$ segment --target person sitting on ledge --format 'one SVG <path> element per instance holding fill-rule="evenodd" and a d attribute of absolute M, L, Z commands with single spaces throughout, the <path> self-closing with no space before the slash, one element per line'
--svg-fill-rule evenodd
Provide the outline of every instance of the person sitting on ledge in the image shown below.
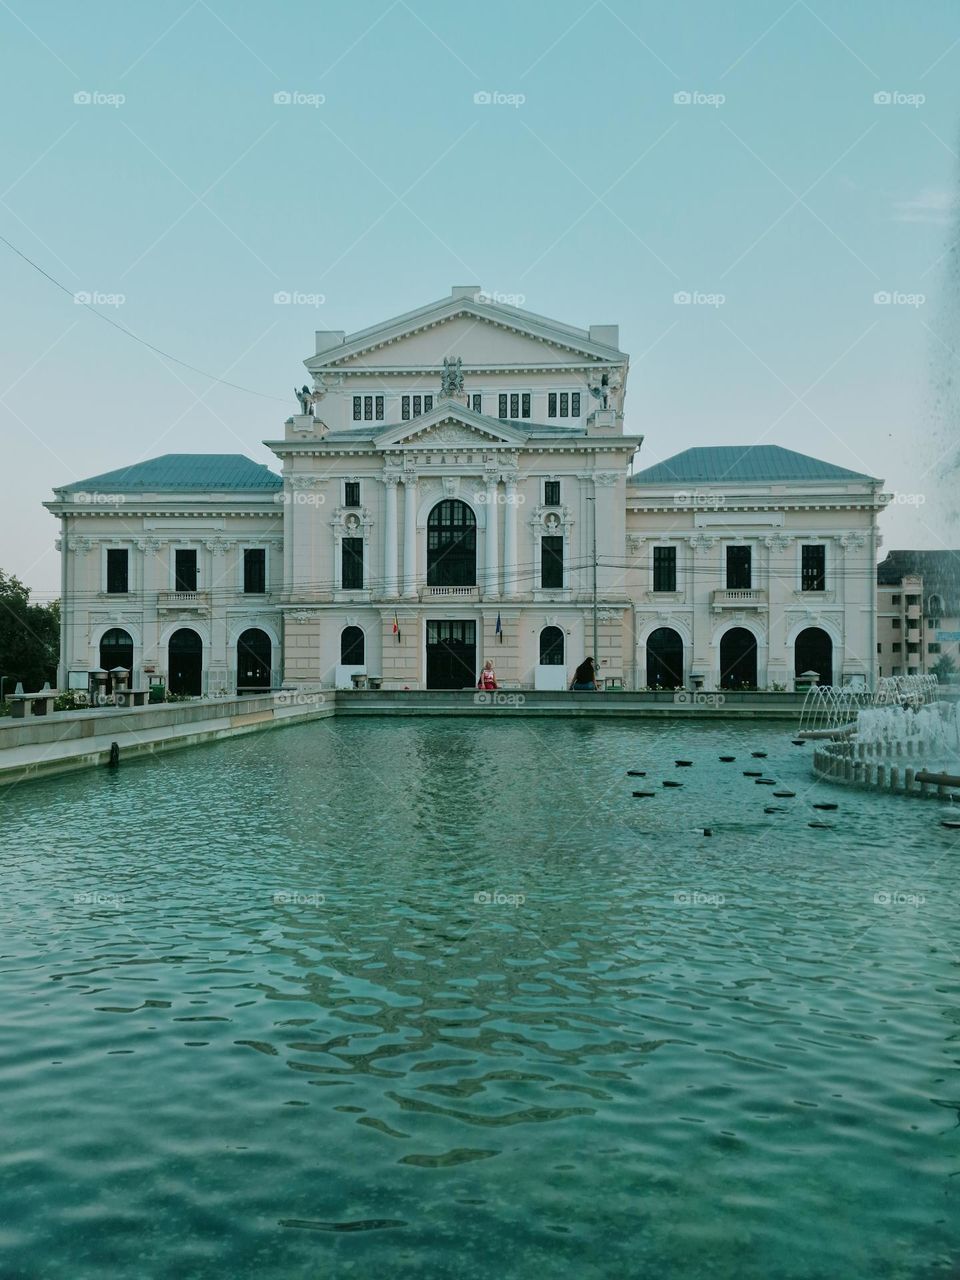
<path fill-rule="evenodd" d="M 477 689 L 484 691 L 495 691 L 498 687 L 494 667 L 492 661 L 488 659 L 485 663 L 477 683 Z"/>
<path fill-rule="evenodd" d="M 588 655 L 575 672 L 569 688 L 573 691 L 598 691 L 600 686 L 597 680 L 593 657 Z"/>

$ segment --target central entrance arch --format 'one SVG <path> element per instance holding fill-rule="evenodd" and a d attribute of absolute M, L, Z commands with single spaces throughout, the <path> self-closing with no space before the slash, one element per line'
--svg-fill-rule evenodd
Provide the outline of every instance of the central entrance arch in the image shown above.
<path fill-rule="evenodd" d="M 102 635 L 99 644 L 99 665 L 101 669 L 111 672 L 119 666 L 128 672 L 131 683 L 134 677 L 132 672 L 134 647 L 132 636 L 123 628 L 111 628 Z M 106 692 L 112 691 L 112 676 L 107 681 Z"/>
<path fill-rule="evenodd" d="M 476 623 L 471 620 L 428 620 L 426 624 L 426 681 L 428 689 L 460 689 L 474 686 L 477 680 L 476 663 Z"/>
<path fill-rule="evenodd" d="M 683 686 L 684 678 L 684 658 L 682 637 L 675 629 L 661 626 L 652 632 L 646 643 L 646 685 L 651 689 L 663 688 L 672 689 Z"/>
<path fill-rule="evenodd" d="M 745 687 L 757 687 L 757 641 L 752 632 L 742 627 L 733 627 L 723 634 L 720 644 L 720 687 L 724 689 L 737 689 Z"/>
<path fill-rule="evenodd" d="M 237 643 L 237 693 L 264 691 L 271 689 L 272 643 L 269 635 L 260 628 L 250 628 L 241 633 Z"/>
<path fill-rule="evenodd" d="M 437 504 L 430 512 L 427 525 L 427 586 L 475 586 L 477 582 L 476 559 L 476 518 L 469 505 L 457 499 L 445 499 Z"/>
<path fill-rule="evenodd" d="M 168 688 L 171 693 L 199 696 L 202 691 L 203 642 L 199 634 L 191 628 L 179 628 L 170 638 L 168 645 Z"/>

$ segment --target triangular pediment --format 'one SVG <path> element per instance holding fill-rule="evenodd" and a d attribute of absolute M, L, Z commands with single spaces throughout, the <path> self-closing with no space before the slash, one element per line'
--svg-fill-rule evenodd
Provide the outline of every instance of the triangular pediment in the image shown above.
<path fill-rule="evenodd" d="M 429 413 L 388 428 L 375 438 L 374 444 L 380 449 L 399 448 L 463 447 L 468 448 L 515 447 L 526 443 L 528 433 L 512 424 L 478 414 L 455 401 L 443 401 Z"/>
<path fill-rule="evenodd" d="M 304 361 L 311 372 L 367 368 L 440 368 L 444 357 L 461 359 L 465 368 L 523 368 L 568 363 L 572 365 L 622 363 L 622 352 L 591 339 L 589 333 L 514 307 L 489 301 L 482 293 L 474 297 L 450 297 L 346 337 L 342 343 Z"/>

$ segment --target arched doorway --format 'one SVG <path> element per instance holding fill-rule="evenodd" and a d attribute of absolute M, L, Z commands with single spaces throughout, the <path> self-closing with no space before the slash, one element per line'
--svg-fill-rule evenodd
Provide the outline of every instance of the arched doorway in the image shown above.
<path fill-rule="evenodd" d="M 99 666 L 110 673 L 117 667 L 124 668 L 129 674 L 132 682 L 133 654 L 133 640 L 129 633 L 121 628 L 111 628 L 102 635 L 99 645 Z M 112 679 L 107 682 L 107 692 L 112 691 Z"/>
<path fill-rule="evenodd" d="M 743 627 L 733 627 L 723 634 L 720 644 L 720 687 L 724 689 L 755 688 L 757 684 L 757 642 L 752 632 Z"/>
<path fill-rule="evenodd" d="M 468 504 L 456 499 L 445 499 L 435 506 L 428 517 L 427 534 L 427 585 L 432 586 L 475 586 L 477 581 L 476 572 L 476 519 Z"/>
<path fill-rule="evenodd" d="M 795 661 L 795 677 L 812 670 L 819 674 L 821 686 L 830 686 L 833 682 L 833 646 L 831 638 L 824 629 L 816 627 L 808 627 L 801 631 L 796 638 L 794 645 Z"/>
<path fill-rule="evenodd" d="M 362 667 L 365 662 L 365 638 L 362 629 L 357 626 L 348 626 L 341 632 L 341 654 L 340 659 L 341 665 Z"/>
<path fill-rule="evenodd" d="M 564 647 L 564 634 L 561 628 L 554 626 L 547 626 L 540 632 L 540 665 L 547 666 L 562 666 L 565 660 Z"/>
<path fill-rule="evenodd" d="M 671 689 L 682 687 L 684 680 L 684 664 L 683 641 L 679 633 L 672 628 L 662 627 L 652 632 L 646 643 L 646 685 L 652 689 L 662 688 Z"/>
<path fill-rule="evenodd" d="M 272 643 L 268 634 L 259 628 L 249 628 L 240 635 L 237 644 L 237 692 L 241 693 L 268 690 L 272 687 Z"/>
<path fill-rule="evenodd" d="M 168 688 L 171 693 L 198 696 L 202 691 L 202 676 L 203 646 L 201 636 L 191 628 L 181 628 L 172 635 L 168 643 Z"/>

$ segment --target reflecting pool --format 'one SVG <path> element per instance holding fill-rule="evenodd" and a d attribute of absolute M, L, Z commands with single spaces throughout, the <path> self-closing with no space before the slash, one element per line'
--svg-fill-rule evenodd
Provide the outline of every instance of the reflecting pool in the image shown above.
<path fill-rule="evenodd" d="M 9 790 L 1 798 L 3 889 L 0 899 L 0 1078 L 4 1107 L 0 1168 L 0 1275 L 34 1280 L 373 1277 L 702 1277 L 920 1280 L 954 1273 L 960 1224 L 958 833 L 940 826 L 946 806 L 817 785 L 786 724 L 502 720 L 490 718 L 329 720 Z"/>

